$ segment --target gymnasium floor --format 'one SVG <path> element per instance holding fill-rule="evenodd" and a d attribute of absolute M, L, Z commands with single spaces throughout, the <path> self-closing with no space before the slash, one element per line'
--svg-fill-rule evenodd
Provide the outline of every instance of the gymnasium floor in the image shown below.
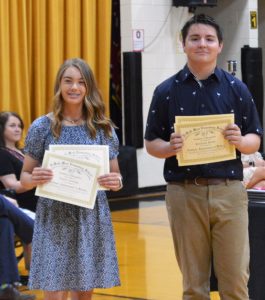
<path fill-rule="evenodd" d="M 136 199 L 128 201 L 111 202 L 113 223 L 115 234 L 121 278 L 121 286 L 110 289 L 98 289 L 94 291 L 93 300 L 181 300 L 182 289 L 181 284 L 182 278 L 175 259 L 173 246 L 168 222 L 163 193 L 157 195 L 140 200 Z M 32 293 L 36 295 L 38 300 L 43 300 L 43 295 L 41 291 L 28 291 L 23 287 L 24 293 Z M 25 270 L 23 260 L 19 265 L 21 274 L 28 274 Z M 211 300 L 218 300 L 220 299 L 217 293 L 211 293 Z"/>

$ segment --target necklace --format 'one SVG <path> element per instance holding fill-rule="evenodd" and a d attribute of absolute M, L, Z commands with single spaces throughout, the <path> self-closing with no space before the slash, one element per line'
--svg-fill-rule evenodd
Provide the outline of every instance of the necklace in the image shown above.
<path fill-rule="evenodd" d="M 77 119 L 71 119 L 63 117 L 63 121 L 64 120 L 72 124 L 77 124 L 81 119 L 82 121 L 82 117 L 81 117 Z"/>

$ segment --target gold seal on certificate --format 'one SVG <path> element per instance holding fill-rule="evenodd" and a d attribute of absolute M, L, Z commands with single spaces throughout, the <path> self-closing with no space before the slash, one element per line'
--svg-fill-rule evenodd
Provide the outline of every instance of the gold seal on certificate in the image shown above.
<path fill-rule="evenodd" d="M 230 145 L 228 141 L 224 139 L 224 137 L 222 133 L 224 128 L 228 125 L 234 123 L 234 114 L 222 114 L 218 115 L 188 116 L 175 116 L 175 132 L 179 133 L 183 136 L 184 140 L 182 151 L 177 153 L 177 158 L 179 166 L 193 165 L 217 162 L 229 160 L 236 158 L 236 151 L 234 145 Z"/>

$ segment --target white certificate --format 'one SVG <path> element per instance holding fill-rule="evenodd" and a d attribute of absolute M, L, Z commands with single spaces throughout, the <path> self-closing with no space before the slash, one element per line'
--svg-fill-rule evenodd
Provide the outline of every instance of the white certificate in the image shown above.
<path fill-rule="evenodd" d="M 105 145 L 72 145 L 63 144 L 59 145 L 50 145 L 49 150 L 52 151 L 56 151 L 56 153 L 87 161 L 89 162 L 98 164 L 100 167 L 99 175 L 103 175 L 108 173 L 110 172 L 109 159 L 109 146 Z M 107 190 L 107 189 L 99 185 L 98 184 L 98 189 L 101 190 Z"/>
<path fill-rule="evenodd" d="M 93 164 L 87 161 L 76 159 L 49 151 L 45 151 L 42 167 L 53 169 L 53 179 L 49 182 L 45 184 L 37 186 L 36 195 L 84 207 L 93 209 L 95 203 L 97 192 L 97 178 L 99 174 L 100 166 L 96 164 Z"/>

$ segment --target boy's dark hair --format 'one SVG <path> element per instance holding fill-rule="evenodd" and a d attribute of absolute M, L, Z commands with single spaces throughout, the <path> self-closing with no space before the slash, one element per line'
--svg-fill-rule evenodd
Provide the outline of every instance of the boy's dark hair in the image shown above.
<path fill-rule="evenodd" d="M 195 15 L 185 23 L 181 31 L 182 36 L 182 40 L 184 44 L 190 28 L 193 24 L 203 24 L 211 26 L 215 28 L 217 35 L 219 43 L 222 43 L 223 41 L 223 36 L 222 31 L 220 27 L 213 18 L 207 15 L 203 14 L 198 14 L 200 15 Z"/>

